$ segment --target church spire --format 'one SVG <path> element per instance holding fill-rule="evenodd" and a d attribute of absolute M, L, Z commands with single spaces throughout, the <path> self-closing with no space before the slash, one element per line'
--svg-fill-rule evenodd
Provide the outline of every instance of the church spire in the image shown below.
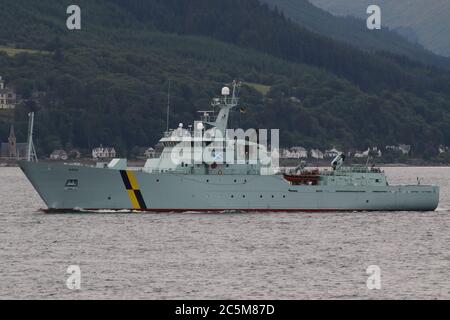
<path fill-rule="evenodd" d="M 13 159 L 17 158 L 17 150 L 16 139 L 13 123 L 10 128 L 10 134 L 8 139 L 9 155 L 10 158 Z"/>
<path fill-rule="evenodd" d="M 11 123 L 10 130 L 9 139 L 14 139 L 16 138 L 14 129 L 14 125 L 12 124 Z"/>

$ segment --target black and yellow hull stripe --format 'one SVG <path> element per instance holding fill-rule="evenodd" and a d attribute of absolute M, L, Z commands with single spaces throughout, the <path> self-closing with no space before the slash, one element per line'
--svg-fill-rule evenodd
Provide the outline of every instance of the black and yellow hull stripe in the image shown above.
<path fill-rule="evenodd" d="M 131 203 L 133 207 L 133 209 L 147 209 L 147 207 L 139 187 L 137 180 L 133 171 L 125 170 L 120 170 L 120 172 L 121 176 L 129 197 Z"/>

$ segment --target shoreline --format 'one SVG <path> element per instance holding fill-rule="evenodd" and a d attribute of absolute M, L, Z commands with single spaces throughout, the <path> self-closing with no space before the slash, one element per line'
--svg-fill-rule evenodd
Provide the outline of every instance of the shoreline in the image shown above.
<path fill-rule="evenodd" d="M 375 167 L 450 167 L 450 164 L 442 163 L 428 162 L 418 159 L 411 159 L 411 161 L 404 163 L 383 163 L 381 162 L 375 163 Z M 91 159 L 67 160 L 66 161 L 60 160 L 41 159 L 42 162 L 57 163 L 91 165 L 95 166 L 98 163 L 107 163 L 111 160 L 95 161 Z M 306 162 L 306 166 L 310 168 L 329 168 L 331 160 L 325 159 L 327 160 L 322 160 Z M 299 164 L 301 160 L 293 159 L 282 159 L 280 162 L 280 167 L 286 168 L 287 167 L 295 167 Z M 16 160 L 4 159 L 0 159 L 0 168 L 4 168 L 19 167 Z M 128 167 L 143 167 L 146 161 L 144 160 L 128 160 Z M 364 165 L 368 162 L 362 162 L 348 161 L 346 164 L 350 166 L 355 165 Z M 371 166 L 375 162 L 369 162 L 368 165 Z"/>

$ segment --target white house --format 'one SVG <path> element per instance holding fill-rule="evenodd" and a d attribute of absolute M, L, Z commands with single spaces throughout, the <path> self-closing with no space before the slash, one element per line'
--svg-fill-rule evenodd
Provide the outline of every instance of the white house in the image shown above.
<path fill-rule="evenodd" d="M 114 148 L 112 147 L 104 147 L 101 145 L 102 146 L 93 149 L 92 151 L 92 155 L 93 159 L 106 159 L 115 158 L 116 156 L 116 152 Z"/>
<path fill-rule="evenodd" d="M 289 149 L 281 149 L 281 158 L 290 159 L 297 159 L 308 158 L 308 152 L 305 148 L 297 146 L 298 147 L 293 147 Z"/>
<path fill-rule="evenodd" d="M 298 158 L 296 159 L 304 158 L 308 158 L 308 152 L 305 148 L 298 146 L 294 147 L 293 146 L 290 150 L 292 156 L 293 154 L 293 158 Z"/>
<path fill-rule="evenodd" d="M 390 145 L 392 146 L 386 146 L 386 150 L 400 151 L 403 155 L 407 155 L 409 154 L 411 150 L 411 146 L 410 145 L 400 144 L 396 146 Z"/>
<path fill-rule="evenodd" d="M 54 150 L 50 155 L 50 159 L 53 160 L 64 160 L 64 161 L 68 159 L 68 156 L 65 150 Z"/>
<path fill-rule="evenodd" d="M 280 158 L 286 159 L 290 157 L 290 153 L 289 149 L 280 149 Z"/>
<path fill-rule="evenodd" d="M 369 156 L 370 149 L 369 151 L 369 149 L 365 151 L 361 151 L 357 150 L 354 154 L 354 158 L 364 158 Z"/>
<path fill-rule="evenodd" d="M 439 154 L 445 153 L 450 151 L 450 148 L 446 146 L 442 145 L 440 146 L 439 147 Z"/>
<path fill-rule="evenodd" d="M 17 101 L 15 100 L 17 99 L 16 94 L 13 90 L 5 86 L 5 82 L 0 75 L 0 109 L 14 109 L 16 105 Z"/>
<path fill-rule="evenodd" d="M 399 146 L 400 150 L 404 155 L 408 155 L 409 154 L 411 150 L 411 146 L 410 145 L 400 144 Z"/>
<path fill-rule="evenodd" d="M 148 158 L 155 158 L 156 154 L 156 152 L 154 148 L 150 147 L 146 149 L 144 153 L 144 156 Z"/>
<path fill-rule="evenodd" d="M 342 153 L 342 152 L 338 150 L 334 147 L 332 149 L 328 150 L 325 151 L 324 156 L 326 158 L 334 158 Z"/>
<path fill-rule="evenodd" d="M 323 159 L 324 157 L 324 153 L 317 149 L 311 149 L 310 152 L 312 158 L 319 159 Z"/>
<path fill-rule="evenodd" d="M 371 153 L 372 151 L 372 154 L 376 154 L 377 157 L 381 157 L 382 155 L 381 149 L 380 151 L 378 148 L 379 147 L 371 147 L 373 148 L 369 148 L 365 151 L 356 151 L 354 155 L 355 158 L 363 158 L 368 157 Z"/>

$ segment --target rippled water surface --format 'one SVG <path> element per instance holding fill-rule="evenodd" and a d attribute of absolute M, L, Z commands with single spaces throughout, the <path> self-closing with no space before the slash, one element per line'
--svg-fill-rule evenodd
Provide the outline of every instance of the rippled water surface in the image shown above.
<path fill-rule="evenodd" d="M 435 212 L 316 213 L 188 214 L 44 214 L 38 210 L 45 206 L 18 168 L 0 168 L 0 298 L 63 299 L 263 299 L 334 299 L 383 298 L 410 299 L 414 298 L 437 299 L 450 299 L 450 168 L 386 168 L 391 184 L 408 183 L 416 184 L 416 176 L 422 177 L 422 182 L 441 185 L 441 199 L 439 209 Z M 66 286 L 68 265 L 79 265 L 81 269 L 81 290 L 69 290 Z M 381 269 L 381 290 L 368 290 L 366 268 L 371 265 L 378 265 Z"/>

